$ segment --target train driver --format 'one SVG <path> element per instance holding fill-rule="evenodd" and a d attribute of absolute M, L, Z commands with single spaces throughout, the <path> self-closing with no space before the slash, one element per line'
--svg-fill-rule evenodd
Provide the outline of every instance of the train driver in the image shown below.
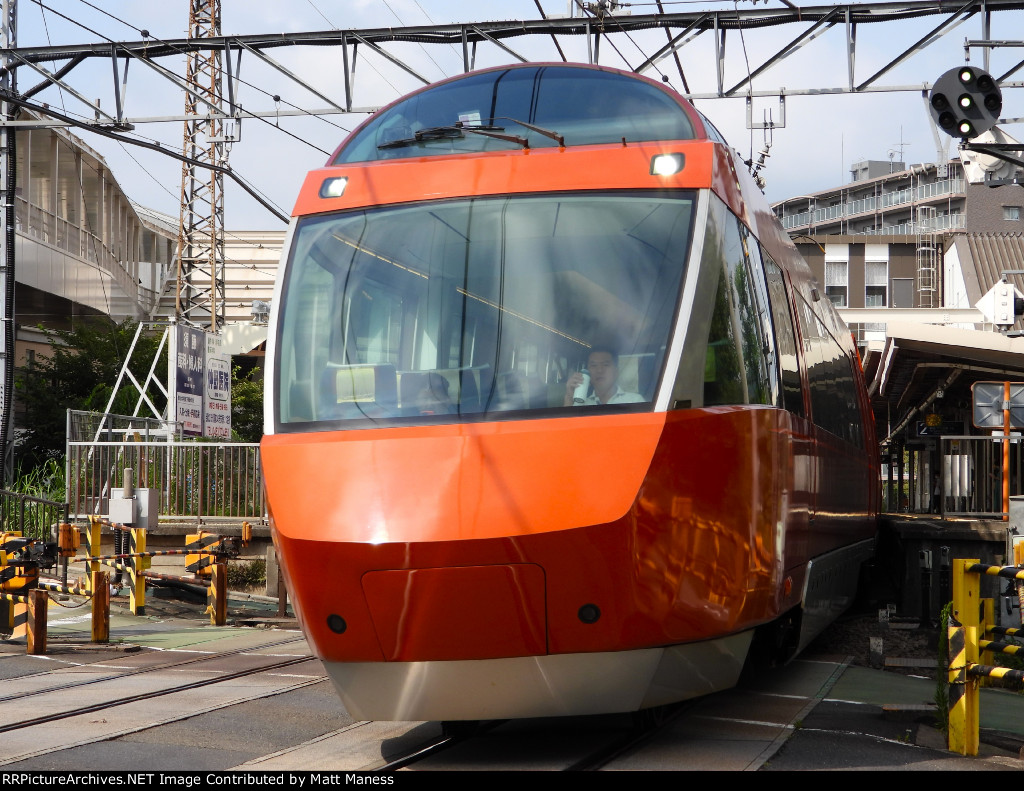
<path fill-rule="evenodd" d="M 580 405 L 621 404 L 642 402 L 648 400 L 638 393 L 625 391 L 618 385 L 618 353 L 612 348 L 595 345 L 588 355 L 587 368 L 590 378 L 592 388 Z M 583 372 L 575 372 L 567 379 L 565 398 L 563 403 L 566 407 L 574 404 L 574 390 L 585 381 Z"/>

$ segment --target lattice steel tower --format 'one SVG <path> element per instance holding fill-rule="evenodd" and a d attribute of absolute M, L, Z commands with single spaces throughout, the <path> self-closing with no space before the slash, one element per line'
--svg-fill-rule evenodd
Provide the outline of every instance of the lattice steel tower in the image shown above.
<path fill-rule="evenodd" d="M 176 317 L 199 326 L 207 326 L 214 331 L 224 324 L 224 197 L 222 168 L 227 164 L 222 106 L 221 52 L 212 48 L 189 52 L 187 61 L 184 139 L 183 153 L 187 160 L 182 167 L 181 206 L 179 230 Z M 221 0 L 190 0 L 189 39 L 198 39 L 219 36 L 221 28 Z M 213 167 L 208 169 L 197 163 L 205 163 Z"/>

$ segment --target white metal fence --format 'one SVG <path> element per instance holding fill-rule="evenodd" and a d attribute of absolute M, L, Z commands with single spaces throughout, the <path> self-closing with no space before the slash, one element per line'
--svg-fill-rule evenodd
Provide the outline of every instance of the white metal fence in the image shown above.
<path fill-rule="evenodd" d="M 67 501 L 71 520 L 85 519 L 89 514 L 106 514 L 111 490 L 124 488 L 125 469 L 132 470 L 134 487 L 154 489 L 159 492 L 159 513 L 162 520 L 207 523 L 239 521 L 262 522 L 266 517 L 258 443 L 232 443 L 179 440 L 173 424 L 122 416 L 102 416 L 91 413 L 69 413 L 67 451 Z"/>

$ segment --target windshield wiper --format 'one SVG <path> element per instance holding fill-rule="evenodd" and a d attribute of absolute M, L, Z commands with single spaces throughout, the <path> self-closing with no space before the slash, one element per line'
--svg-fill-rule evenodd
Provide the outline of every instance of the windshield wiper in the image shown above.
<path fill-rule="evenodd" d="M 528 150 L 530 144 L 526 138 L 516 135 L 501 134 L 505 128 L 496 126 L 475 126 L 467 125 L 462 122 L 456 122 L 453 126 L 448 126 L 428 128 L 415 132 L 413 137 L 388 142 L 377 146 L 378 150 L 404 147 L 434 140 L 449 140 L 465 138 L 465 132 L 515 143 Z"/>
<path fill-rule="evenodd" d="M 490 120 L 506 120 L 521 126 L 529 130 L 545 136 L 558 142 L 560 147 L 564 147 L 564 136 L 554 131 L 550 130 L 516 119 L 508 117 L 497 117 Z"/>

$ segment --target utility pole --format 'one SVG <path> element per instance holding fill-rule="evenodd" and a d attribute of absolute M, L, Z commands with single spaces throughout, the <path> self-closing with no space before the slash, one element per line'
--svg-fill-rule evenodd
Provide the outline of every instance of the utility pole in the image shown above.
<path fill-rule="evenodd" d="M 216 333 L 224 323 L 224 203 L 223 172 L 217 169 L 227 164 L 222 106 L 221 51 L 210 49 L 190 52 L 187 59 L 185 112 L 183 153 L 187 161 L 182 165 L 181 208 L 179 229 L 176 319 L 198 326 L 207 326 Z M 190 0 L 189 39 L 219 37 L 221 28 L 221 0 Z M 197 166 L 196 162 L 215 166 L 210 170 Z"/>
<path fill-rule="evenodd" d="M 16 145 L 14 127 L 5 125 L 0 128 L 0 325 L 0 424 L 0 485 L 6 486 L 13 479 L 14 453 L 13 430 L 15 322 L 15 248 L 16 211 L 15 200 L 16 174 Z M 5 121 L 13 119 L 18 108 L 7 100 L 16 94 L 16 74 L 12 66 L 11 50 L 16 47 L 16 0 L 2 0 L 2 15 L 0 34 L 0 117 Z"/>

